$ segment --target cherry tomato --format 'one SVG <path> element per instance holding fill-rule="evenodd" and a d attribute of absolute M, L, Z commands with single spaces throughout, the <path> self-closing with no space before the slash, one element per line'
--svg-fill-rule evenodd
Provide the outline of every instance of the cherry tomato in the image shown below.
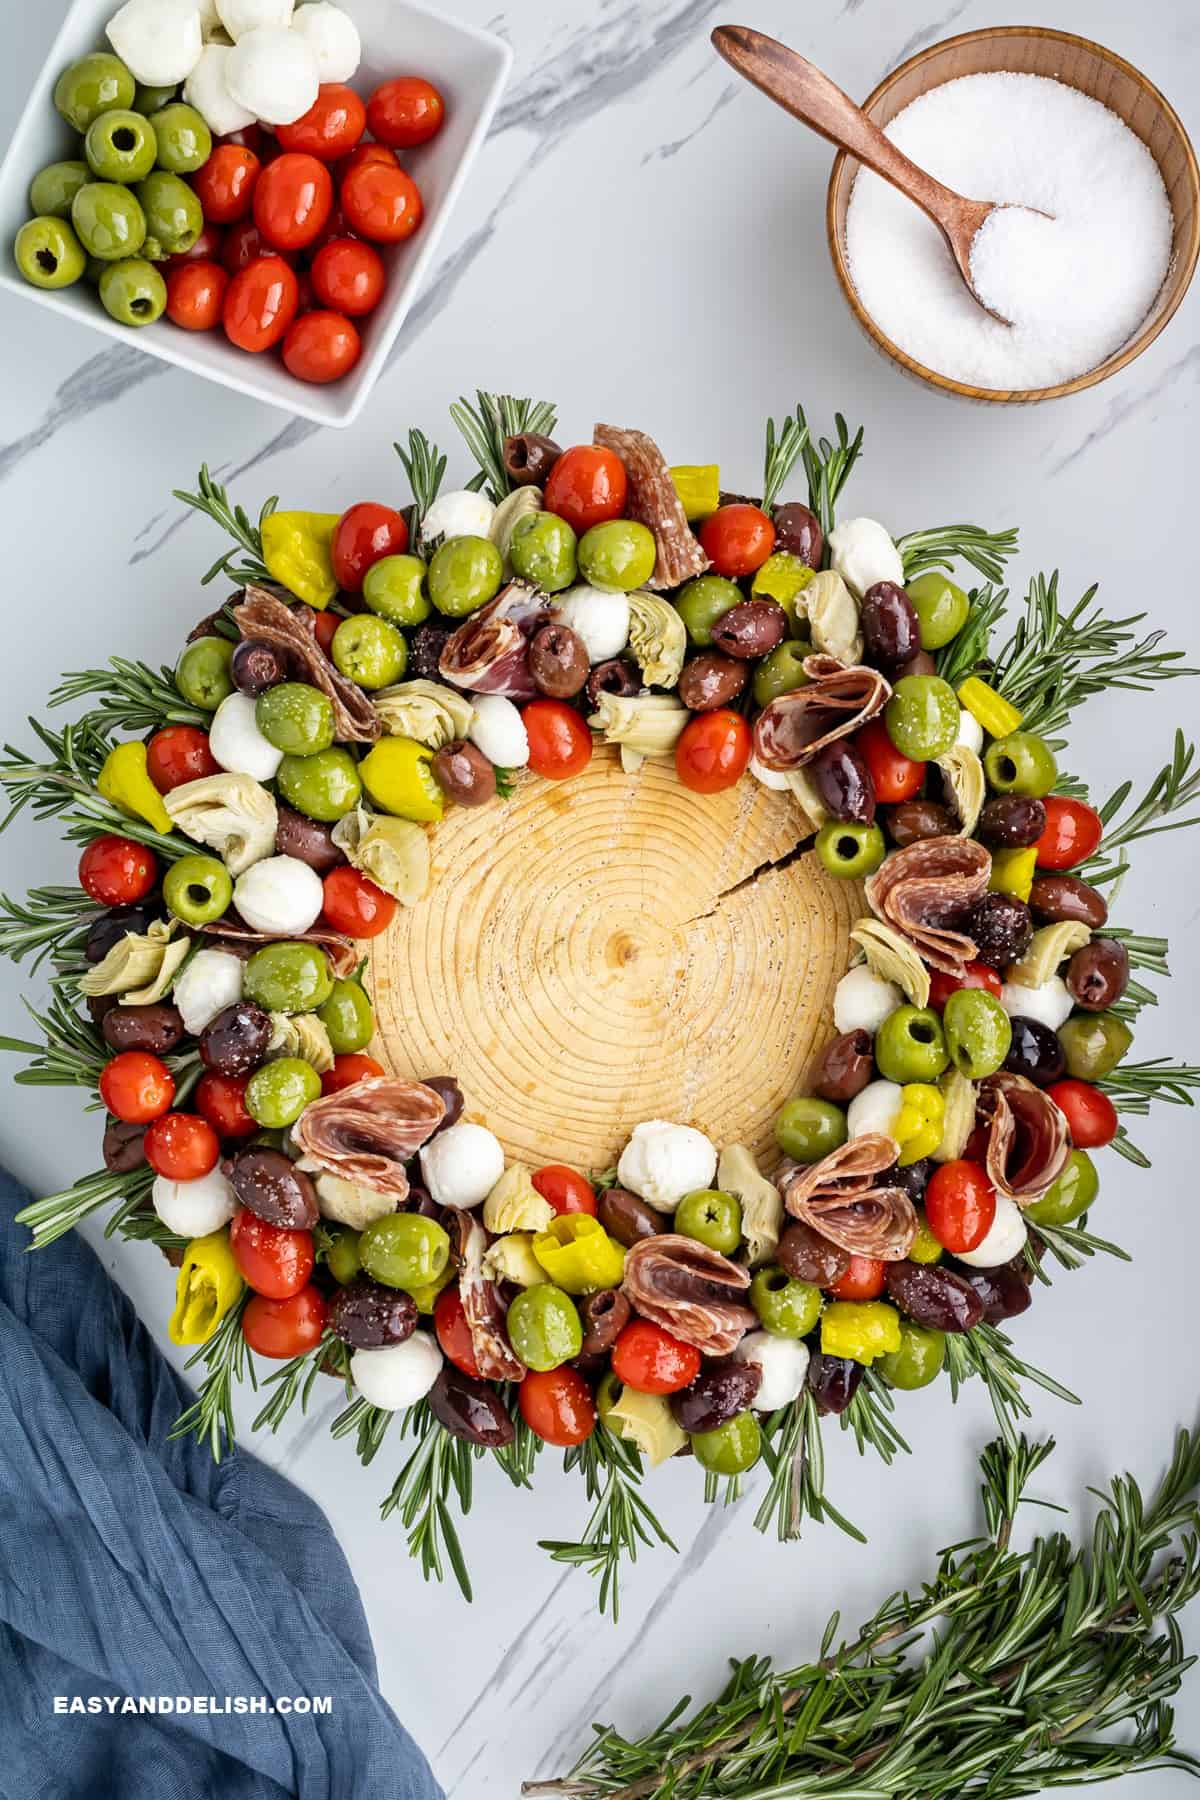
<path fill-rule="evenodd" d="M 322 1092 L 326 1095 L 339 1092 L 365 1079 L 382 1076 L 386 1073 L 382 1065 L 375 1059 L 362 1052 L 336 1054 L 332 1068 L 324 1072 L 321 1077 Z"/>
<path fill-rule="evenodd" d="M 221 262 L 225 233 L 215 225 L 206 221 L 199 235 L 189 249 L 173 254 L 166 258 L 161 266 L 168 271 L 185 265 L 190 262 L 210 261 Z"/>
<path fill-rule="evenodd" d="M 765 562 L 773 549 L 776 535 L 773 523 L 761 508 L 744 502 L 732 502 L 720 507 L 705 520 L 699 531 L 700 542 L 716 574 L 734 579 L 753 573 Z"/>
<path fill-rule="evenodd" d="M 298 297 L 297 306 L 297 319 L 315 309 L 315 300 L 310 271 L 306 269 L 297 269 L 297 278 Z M 285 337 L 284 352 L 286 357 L 286 341 Z"/>
<path fill-rule="evenodd" d="M 366 124 L 366 108 L 360 96 L 344 83 L 322 83 L 311 109 L 291 124 L 279 126 L 275 134 L 282 151 L 306 153 L 328 164 L 353 150 L 361 138 Z"/>
<path fill-rule="evenodd" d="M 439 90 L 422 77 L 400 76 L 382 83 L 370 94 L 366 109 L 366 124 L 375 139 L 394 148 L 414 147 L 428 141 L 441 129 L 445 115 L 445 103 Z"/>
<path fill-rule="evenodd" d="M 1037 867 L 1058 871 L 1071 868 L 1086 860 L 1096 852 L 1103 835 L 1103 823 L 1096 810 L 1080 800 L 1052 795 L 1045 798 L 1046 824 L 1036 843 Z"/>
<path fill-rule="evenodd" d="M 104 906 L 131 904 L 143 899 L 154 887 L 158 873 L 157 859 L 149 849 L 133 840 L 121 836 L 108 834 L 94 839 L 84 850 L 78 863 L 78 880 L 91 899 Z"/>
<path fill-rule="evenodd" d="M 613 1372 L 620 1381 L 640 1392 L 668 1394 L 689 1386 L 699 1373 L 701 1365 L 700 1352 L 649 1321 L 636 1318 L 624 1328 L 613 1347 L 611 1358 Z"/>
<path fill-rule="evenodd" d="M 150 1123 L 146 1131 L 143 1144 L 146 1160 L 157 1175 L 176 1181 L 189 1181 L 206 1175 L 216 1166 L 220 1153 L 218 1138 L 210 1123 L 200 1116 L 181 1112 L 169 1112 Z"/>
<path fill-rule="evenodd" d="M 166 273 L 166 313 L 173 323 L 183 329 L 196 332 L 212 330 L 221 322 L 223 303 L 229 277 L 225 269 L 218 263 L 210 261 L 192 261 Z"/>
<path fill-rule="evenodd" d="M 342 620 L 342 616 L 331 611 L 327 610 L 314 613 L 314 629 L 317 642 L 324 653 L 328 656 L 331 651 L 332 641 Z"/>
<path fill-rule="evenodd" d="M 944 1248 L 954 1253 L 973 1251 L 984 1240 L 994 1221 L 996 1206 L 995 1191 L 983 1167 L 978 1163 L 965 1159 L 957 1159 L 940 1165 L 929 1180 L 924 1197 L 926 1217 L 931 1231 Z"/>
<path fill-rule="evenodd" d="M 310 1278 L 315 1260 L 312 1234 L 309 1230 L 292 1229 L 271 1224 L 243 1205 L 230 1223 L 230 1247 L 239 1269 L 250 1288 L 272 1299 L 287 1299 L 300 1292 Z"/>
<path fill-rule="evenodd" d="M 1071 1078 L 1052 1085 L 1045 1091 L 1066 1117 L 1074 1148 L 1085 1150 L 1107 1146 L 1117 1134 L 1119 1122 L 1115 1107 L 1107 1095 L 1087 1082 Z"/>
<path fill-rule="evenodd" d="M 579 713 L 565 702 L 543 697 L 528 704 L 522 714 L 529 742 L 529 766 L 538 774 L 550 779 L 564 779 L 580 773 L 591 760 L 593 744 L 591 732 Z"/>
<path fill-rule="evenodd" d="M 678 779 L 691 790 L 706 794 L 722 791 L 735 785 L 747 767 L 752 749 L 752 736 L 746 720 L 738 713 L 724 708 L 692 716 L 676 744 L 675 763 Z"/>
<path fill-rule="evenodd" d="M 861 753 L 871 774 L 877 801 L 882 804 L 894 804 L 914 797 L 919 793 L 925 777 L 926 763 L 906 758 L 891 742 L 881 718 L 870 722 L 856 733 L 852 741 Z"/>
<path fill-rule="evenodd" d="M 543 1372 L 530 1371 L 521 1383 L 518 1392 L 518 1402 L 523 1419 L 531 1431 L 546 1443 L 561 1447 L 577 1445 L 587 1439 L 595 1428 L 597 1417 L 595 1402 L 589 1385 L 577 1370 L 564 1366 Z"/>
<path fill-rule="evenodd" d="M 308 255 L 311 259 L 327 244 L 336 240 L 358 241 L 351 229 L 341 206 L 337 204 L 333 209 L 323 229 L 308 248 Z M 377 146 L 366 146 L 370 148 L 381 148 Z"/>
<path fill-rule="evenodd" d="M 556 1214 L 586 1213 L 594 1215 L 596 1211 L 596 1193 L 590 1182 L 581 1174 L 565 1165 L 548 1165 L 534 1172 L 531 1179 L 533 1187 L 551 1206 Z"/>
<path fill-rule="evenodd" d="M 150 778 L 160 793 L 164 794 L 185 783 L 219 773 L 219 767 L 210 751 L 208 734 L 200 728 L 187 725 L 170 725 L 156 732 L 147 744 L 147 768 Z"/>
<path fill-rule="evenodd" d="M 207 223 L 227 224 L 248 216 L 253 203 L 255 188 L 263 167 L 260 157 L 247 147 L 232 143 L 224 143 L 214 147 L 208 159 L 191 178 L 191 184 L 201 204 Z"/>
<path fill-rule="evenodd" d="M 285 336 L 297 312 L 299 293 L 296 273 L 282 257 L 272 255 L 260 257 L 231 279 L 226 293 L 223 310 L 224 329 L 229 340 L 244 351 L 259 353 L 275 345 Z"/>
<path fill-rule="evenodd" d="M 221 1139 L 238 1139 L 253 1135 L 260 1127 L 245 1107 L 244 1098 L 249 1076 L 230 1076 L 208 1071 L 202 1076 L 195 1089 L 193 1098 L 198 1111 Z"/>
<path fill-rule="evenodd" d="M 628 482 L 625 467 L 613 451 L 593 445 L 579 445 L 568 449 L 559 456 L 550 470 L 543 495 L 545 509 L 565 519 L 580 536 L 593 525 L 621 517 L 626 503 Z"/>
<path fill-rule="evenodd" d="M 831 1284 L 827 1291 L 837 1299 L 851 1301 L 865 1301 L 875 1299 L 885 1290 L 885 1264 L 878 1259 L 861 1255 L 851 1255 L 849 1267 L 836 1283 Z"/>
<path fill-rule="evenodd" d="M 395 165 L 397 160 L 393 151 L 384 144 L 375 142 L 360 143 L 339 164 L 336 173 L 339 184 L 355 169 L 366 163 L 377 162 L 387 166 Z"/>
<path fill-rule="evenodd" d="M 311 269 L 314 292 L 322 304 L 347 316 L 358 317 L 367 314 L 378 304 L 385 286 L 384 265 L 377 251 L 370 245 L 359 240 L 342 238 L 329 240 L 317 252 L 312 261 Z"/>
<path fill-rule="evenodd" d="M 999 1000 L 1001 993 L 1002 983 L 998 972 L 987 964 L 974 961 L 966 963 L 963 977 L 956 977 L 934 970 L 930 972 L 930 988 L 929 1005 L 941 1012 L 951 994 L 961 989 L 983 989 Z"/>
<path fill-rule="evenodd" d="M 313 155 L 288 152 L 278 157 L 263 170 L 255 187 L 253 198 L 254 221 L 270 244 L 278 250 L 299 250 L 311 244 L 325 225 L 333 206 L 333 184 L 328 168 Z"/>
<path fill-rule="evenodd" d="M 327 1302 L 318 1288 L 309 1285 L 290 1298 L 279 1300 L 256 1294 L 251 1296 L 242 1314 L 242 1332 L 248 1347 L 259 1355 L 284 1361 L 316 1347 L 324 1332 L 327 1315 Z"/>
<path fill-rule="evenodd" d="M 446 1358 L 466 1374 L 476 1379 L 481 1376 L 474 1350 L 472 1335 L 466 1317 L 459 1288 L 456 1284 L 443 1290 L 437 1300 L 434 1310 L 434 1327 L 439 1344 Z"/>
<path fill-rule="evenodd" d="M 231 132 L 223 134 L 215 139 L 215 144 L 219 146 L 228 144 L 248 148 L 264 160 L 272 153 L 275 141 L 273 136 L 255 121 L 248 125 Z"/>
<path fill-rule="evenodd" d="M 422 196 L 415 182 L 398 164 L 388 165 L 379 160 L 362 161 L 346 175 L 341 188 L 341 206 L 351 227 L 373 241 L 389 243 L 398 242 L 410 237 L 420 224 L 423 214 Z"/>
<path fill-rule="evenodd" d="M 148 1052 L 131 1050 L 119 1053 L 110 1060 L 101 1072 L 98 1084 L 101 1099 L 109 1112 L 120 1121 L 139 1125 L 148 1124 L 168 1111 L 174 1099 L 175 1083 L 170 1071 L 161 1059 Z"/>
<path fill-rule="evenodd" d="M 385 931 L 396 913 L 396 900 L 359 871 L 347 864 L 337 867 L 324 877 L 324 916 L 335 929 L 349 936 L 362 939 L 374 937 Z"/>
<path fill-rule="evenodd" d="M 408 530 L 403 516 L 393 508 L 375 502 L 361 502 L 350 507 L 340 518 L 333 534 L 331 550 L 334 577 L 342 590 L 348 593 L 359 593 L 367 570 L 383 557 L 406 553 L 408 546 Z"/>
<path fill-rule="evenodd" d="M 298 314 L 285 336 L 282 353 L 285 365 L 293 377 L 314 384 L 325 384 L 341 378 L 355 366 L 361 354 L 361 339 L 357 329 L 351 320 L 334 311 L 301 309 L 298 298 Z"/>
<path fill-rule="evenodd" d="M 285 261 L 295 264 L 294 253 L 277 251 L 269 242 L 251 217 L 234 224 L 226 233 L 222 250 L 222 263 L 229 274 L 237 274 L 263 255 L 281 255 Z"/>

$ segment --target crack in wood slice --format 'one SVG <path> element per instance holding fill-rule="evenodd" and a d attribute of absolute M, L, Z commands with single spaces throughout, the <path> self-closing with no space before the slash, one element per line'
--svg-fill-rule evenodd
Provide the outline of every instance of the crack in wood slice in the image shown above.
<path fill-rule="evenodd" d="M 635 777 L 624 774 L 614 751 L 600 748 L 584 774 L 563 785 L 524 776 L 508 804 L 451 811 L 433 833 L 434 886 L 420 907 L 403 910 L 372 952 L 370 967 L 378 1030 L 374 1051 L 396 1074 L 453 1074 L 467 1095 L 467 1114 L 494 1129 L 509 1155 L 535 1165 L 557 1160 L 595 1171 L 612 1164 L 636 1122 L 657 1117 L 696 1124 L 718 1143 L 749 1143 L 768 1166 L 776 1159 L 771 1121 L 782 1102 L 801 1089 L 814 1053 L 829 1038 L 833 990 L 850 957 L 849 931 L 864 909 L 859 886 L 830 877 L 805 847 L 813 828 L 794 800 L 746 779 L 724 795 L 698 796 L 680 786 L 671 763 L 646 763 Z"/>

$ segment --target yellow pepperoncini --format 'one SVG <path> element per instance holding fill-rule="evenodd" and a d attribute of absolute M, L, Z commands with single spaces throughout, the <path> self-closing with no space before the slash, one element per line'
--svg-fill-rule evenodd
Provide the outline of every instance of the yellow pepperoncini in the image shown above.
<path fill-rule="evenodd" d="M 623 1277 L 625 1249 L 608 1235 L 594 1215 L 580 1213 L 560 1215 L 551 1220 L 546 1230 L 533 1237 L 533 1252 L 549 1279 L 570 1294 L 577 1295 L 617 1286 Z"/>
<path fill-rule="evenodd" d="M 168 1334 L 172 1343 L 182 1346 L 203 1344 L 209 1340 L 224 1317 L 240 1298 L 244 1283 L 231 1250 L 228 1231 L 223 1228 L 188 1243 L 178 1272 L 175 1307 L 168 1325 Z"/>
<path fill-rule="evenodd" d="M 261 523 L 260 531 L 264 563 L 273 578 L 298 598 L 319 610 L 323 610 L 338 592 L 338 584 L 333 572 L 331 549 L 333 533 L 341 515 L 301 511 L 271 512 Z"/>
<path fill-rule="evenodd" d="M 444 796 L 431 771 L 432 751 L 416 739 L 386 736 L 382 738 L 359 764 L 360 777 L 371 798 L 386 812 L 420 822 L 441 820 L 444 808 Z"/>
<path fill-rule="evenodd" d="M 988 886 L 989 891 L 1008 894 L 1023 901 L 1028 901 L 1036 871 L 1037 857 L 1036 845 L 1026 848 L 993 850 Z"/>
<path fill-rule="evenodd" d="M 901 1107 L 892 1128 L 892 1134 L 900 1145 L 899 1166 L 909 1166 L 933 1154 L 941 1141 L 944 1117 L 944 1099 L 939 1089 L 931 1084 L 913 1083 L 901 1087 Z"/>
<path fill-rule="evenodd" d="M 935 1264 L 941 1260 L 943 1253 L 943 1247 L 932 1231 L 923 1213 L 918 1213 L 918 1224 L 916 1236 L 908 1252 L 908 1260 L 920 1264 Z"/>
<path fill-rule="evenodd" d="M 815 571 L 798 556 L 788 551 L 778 551 L 771 554 L 755 573 L 751 586 L 751 598 L 775 600 L 784 610 L 793 628 L 797 622 L 796 598 L 814 579 Z"/>
<path fill-rule="evenodd" d="M 668 471 L 689 522 L 705 518 L 718 509 L 720 496 L 719 465 L 681 465 L 673 467 Z"/>
<path fill-rule="evenodd" d="M 841 1357 L 869 1366 L 878 1356 L 899 1350 L 901 1342 L 900 1315 L 894 1307 L 882 1301 L 856 1302 L 834 1301 L 826 1307 L 821 1320 L 821 1352 L 826 1355 Z"/>
<path fill-rule="evenodd" d="M 140 741 L 123 743 L 109 751 L 98 775 L 96 785 L 100 794 L 130 816 L 144 820 L 156 831 L 168 835 L 174 828 L 160 793 L 148 775 L 146 745 Z"/>
<path fill-rule="evenodd" d="M 995 738 L 1001 738 L 1016 730 L 1021 723 L 1022 713 L 980 677 L 970 676 L 956 690 L 961 705 L 975 718 L 985 732 Z"/>

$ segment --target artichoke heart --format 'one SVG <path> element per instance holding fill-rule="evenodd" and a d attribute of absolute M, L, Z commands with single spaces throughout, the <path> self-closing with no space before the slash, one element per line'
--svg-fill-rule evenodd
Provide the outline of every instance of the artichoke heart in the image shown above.
<path fill-rule="evenodd" d="M 530 484 L 515 488 L 497 505 L 487 534 L 504 559 L 504 574 L 506 579 L 511 579 L 512 573 L 509 552 L 514 530 L 521 519 L 544 510 L 541 490 L 535 485 Z"/>
<path fill-rule="evenodd" d="M 632 1443 L 651 1467 L 657 1466 L 676 1454 L 687 1442 L 686 1435 L 676 1421 L 664 1396 L 637 1391 L 627 1386 L 606 1415 L 605 1424 L 619 1437 Z"/>
<path fill-rule="evenodd" d="M 589 724 L 603 733 L 604 742 L 620 745 L 622 765 L 627 773 L 635 772 L 646 757 L 665 757 L 671 755 L 690 715 L 688 710 L 675 696 L 664 694 L 628 696 L 600 693 L 596 712 L 589 717 Z"/>
<path fill-rule="evenodd" d="M 523 1288 L 548 1282 L 549 1278 L 534 1254 L 532 1246 L 535 1233 L 531 1231 L 514 1231 L 496 1239 L 484 1253 L 481 1266 L 483 1275 L 493 1282 L 510 1281 Z"/>
<path fill-rule="evenodd" d="M 804 590 L 804 600 L 810 629 L 809 634 L 815 651 L 834 657 L 847 667 L 860 663 L 863 652 L 858 603 L 840 575 L 834 569 L 817 573 Z"/>
<path fill-rule="evenodd" d="M 363 1184 L 319 1170 L 313 1165 L 314 1180 L 321 1217 L 360 1231 L 375 1220 L 396 1211 L 399 1203 L 395 1195 L 384 1194 Z"/>
<path fill-rule="evenodd" d="M 130 1004 L 153 1004 L 168 992 L 181 965 L 190 952 L 191 944 L 187 937 L 171 942 L 177 920 L 154 920 L 144 934 L 128 933 L 112 946 L 101 961 L 82 975 L 78 984 L 81 993 L 90 997 L 117 994 Z"/>
<path fill-rule="evenodd" d="M 951 796 L 958 823 L 958 833 L 965 836 L 973 833 L 985 800 L 986 782 L 983 766 L 978 754 L 968 746 L 956 744 L 935 759 Z"/>
<path fill-rule="evenodd" d="M 750 1268 L 772 1260 L 780 1238 L 783 1216 L 783 1201 L 778 1189 L 760 1173 L 752 1152 L 745 1145 L 735 1144 L 723 1147 L 719 1158 L 716 1181 L 718 1190 L 733 1194 L 740 1201 L 742 1234 L 747 1249 L 746 1262 Z"/>
<path fill-rule="evenodd" d="M 963 1156 L 974 1128 L 976 1108 L 976 1090 L 972 1081 L 956 1069 L 950 1069 L 939 1083 L 944 1105 L 941 1141 L 933 1152 L 934 1160 L 940 1162 L 955 1161 Z"/>
<path fill-rule="evenodd" d="M 873 974 L 900 987 L 912 1005 L 922 1009 L 928 1005 L 930 990 L 930 973 L 912 946 L 893 928 L 884 922 L 869 918 L 864 918 L 857 921 L 849 936 L 862 951 Z"/>
<path fill-rule="evenodd" d="M 247 774 L 223 772 L 181 784 L 164 795 L 164 804 L 173 823 L 186 837 L 214 849 L 225 863 L 231 875 L 237 877 L 256 862 L 274 854 L 277 822 L 276 799 L 257 781 Z"/>
<path fill-rule="evenodd" d="M 831 817 L 808 770 L 803 768 L 784 771 L 787 786 L 796 800 L 814 832 Z"/>
<path fill-rule="evenodd" d="M 1088 927 L 1080 921 L 1062 920 L 1036 930 L 1024 955 L 1006 971 L 1004 981 L 1032 988 L 1041 987 L 1050 981 L 1063 961 L 1090 941 L 1091 933 Z"/>
<path fill-rule="evenodd" d="M 333 840 L 353 865 L 404 906 L 415 906 L 425 897 L 430 883 L 430 853 L 427 833 L 419 824 L 393 815 L 372 814 L 359 807 L 342 816 L 332 831 Z"/>
<path fill-rule="evenodd" d="M 533 1186 L 531 1170 L 525 1164 L 513 1163 L 508 1165 L 484 1201 L 482 1219 L 487 1230 L 498 1236 L 515 1232 L 537 1232 L 545 1230 L 554 1215 L 553 1208 Z"/>
<path fill-rule="evenodd" d="M 682 669 L 686 649 L 687 635 L 683 619 L 675 606 L 658 596 L 642 590 L 629 593 L 630 620 L 629 647 L 640 668 L 645 685 L 649 687 L 674 687 Z"/>
<path fill-rule="evenodd" d="M 271 1023 L 271 1033 L 266 1052 L 267 1058 L 293 1057 L 307 1062 L 320 1075 L 334 1066 L 334 1054 L 326 1026 L 314 1013 L 306 1013 L 291 1015 L 273 1011 L 269 1016 Z"/>
<path fill-rule="evenodd" d="M 412 738 L 434 751 L 465 737 L 471 725 L 474 709 L 470 699 L 443 684 L 426 679 L 413 679 L 380 690 L 373 695 L 373 703 L 387 735 Z"/>

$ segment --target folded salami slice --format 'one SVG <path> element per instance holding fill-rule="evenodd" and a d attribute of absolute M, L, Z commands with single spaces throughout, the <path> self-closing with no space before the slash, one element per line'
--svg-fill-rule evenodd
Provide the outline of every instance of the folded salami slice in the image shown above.
<path fill-rule="evenodd" d="M 985 1163 L 988 1175 L 995 1187 L 1023 1207 L 1039 1200 L 1061 1175 L 1069 1159 L 1071 1144 L 1066 1117 L 1044 1091 L 1019 1074 L 1001 1071 L 981 1081 L 976 1114 L 984 1121 L 988 1133 Z"/>
<path fill-rule="evenodd" d="M 960 835 L 925 839 L 892 852 L 865 884 L 868 901 L 876 916 L 899 931 L 928 965 L 946 974 L 961 977 L 965 964 L 976 956 L 976 942 L 957 926 L 987 889 L 992 866 L 989 851 L 976 840 Z"/>
<path fill-rule="evenodd" d="M 423 1083 L 396 1077 L 372 1077 L 308 1104 L 291 1130 L 305 1163 L 404 1201 L 410 1191 L 404 1166 L 440 1125 L 446 1110 L 441 1095 Z"/>
<path fill-rule="evenodd" d="M 248 926 L 232 910 L 219 920 L 197 927 L 202 934 L 220 940 L 233 953 L 248 956 L 264 944 L 282 941 L 315 943 L 326 951 L 332 973 L 339 978 L 345 978 L 352 974 L 359 961 L 359 953 L 352 939 L 328 926 L 315 925 L 302 932 L 289 934 L 284 938 L 278 933 L 265 933 Z"/>
<path fill-rule="evenodd" d="M 596 424 L 593 442 L 616 453 L 625 468 L 628 482 L 625 515 L 648 527 L 656 539 L 657 555 L 654 571 L 646 586 L 655 589 L 672 588 L 708 569 L 709 561 L 690 526 L 666 461 L 654 441 L 643 432 Z"/>
<path fill-rule="evenodd" d="M 626 1255 L 622 1290 L 639 1314 L 710 1357 L 729 1354 L 747 1331 L 757 1325 L 757 1314 L 740 1299 L 750 1285 L 750 1274 L 719 1252 L 683 1235 L 668 1233 L 641 1240 Z"/>
<path fill-rule="evenodd" d="M 805 686 L 770 701 L 757 720 L 754 733 L 754 754 L 767 768 L 785 773 L 807 766 L 828 744 L 851 734 L 881 712 L 893 690 L 880 672 L 862 665 L 844 665 L 833 657 L 815 654 L 804 658 L 803 667 L 809 679 Z"/>
<path fill-rule="evenodd" d="M 507 1310 L 500 1288 L 483 1274 L 482 1262 L 489 1243 L 489 1235 L 479 1220 L 463 1208 L 448 1207 L 443 1210 L 443 1223 L 451 1235 L 459 1276 L 459 1290 L 465 1316 L 471 1335 L 473 1352 L 480 1376 L 484 1379 L 502 1381 L 520 1381 L 528 1371 L 513 1350 L 508 1335 L 506 1321 Z"/>
<path fill-rule="evenodd" d="M 905 1258 L 917 1234 L 917 1215 L 908 1194 L 880 1179 L 894 1166 L 899 1152 L 896 1141 L 884 1133 L 863 1133 L 812 1165 L 789 1164 L 778 1179 L 787 1212 L 848 1253 L 894 1263 Z"/>
<path fill-rule="evenodd" d="M 529 671 L 528 655 L 530 639 L 537 621 L 548 613 L 549 599 L 540 588 L 520 580 L 512 581 L 454 631 L 443 646 L 438 669 L 443 679 L 457 688 L 520 700 L 531 699 L 538 691 Z"/>
<path fill-rule="evenodd" d="M 231 614 L 243 638 L 259 638 L 285 651 L 303 672 L 303 678 L 326 694 L 333 706 L 337 740 L 349 742 L 373 742 L 381 735 L 382 725 L 376 709 L 361 688 L 338 672 L 315 639 L 315 614 L 308 607 L 296 612 L 264 588 L 247 585 L 242 601 Z"/>

